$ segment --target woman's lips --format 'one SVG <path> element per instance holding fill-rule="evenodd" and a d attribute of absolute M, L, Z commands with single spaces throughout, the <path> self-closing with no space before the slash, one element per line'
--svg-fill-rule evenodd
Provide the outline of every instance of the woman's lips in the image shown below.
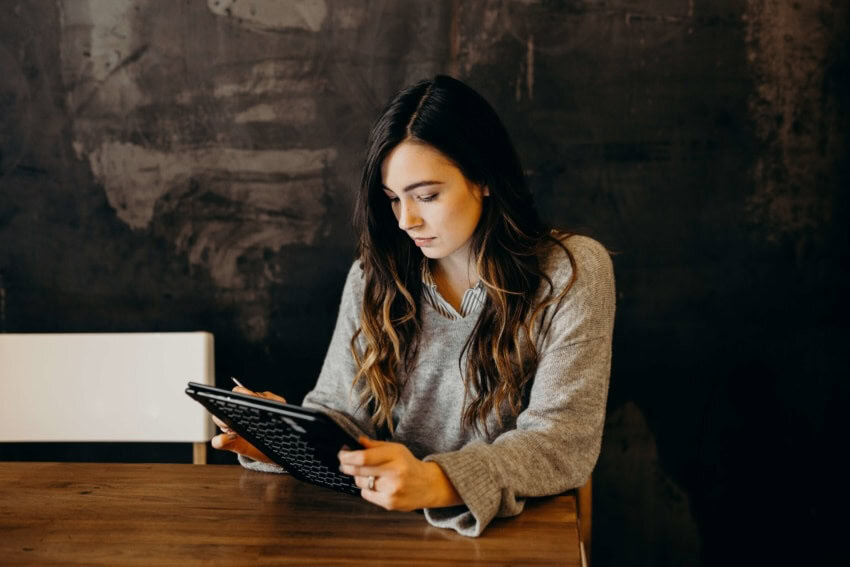
<path fill-rule="evenodd" d="M 413 238 L 415 245 L 419 247 L 426 246 L 431 243 L 434 239 L 436 237 L 431 237 L 427 238 Z"/>

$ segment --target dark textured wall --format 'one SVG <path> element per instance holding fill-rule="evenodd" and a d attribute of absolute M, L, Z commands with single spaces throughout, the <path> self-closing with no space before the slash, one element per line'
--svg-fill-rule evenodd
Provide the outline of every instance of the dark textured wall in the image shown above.
<path fill-rule="evenodd" d="M 539 205 L 552 222 L 595 236 L 615 252 L 618 297 L 614 365 L 603 451 L 594 478 L 594 565 L 708 565 L 827 556 L 838 530 L 829 516 L 841 503 L 831 483 L 843 477 L 830 455 L 844 446 L 842 413 L 848 400 L 848 325 L 840 315 L 846 306 L 848 245 L 848 6 L 839 0 L 633 0 L 370 2 L 335 0 L 84 0 L 15 2 L 0 4 L 0 331 L 211 330 L 216 336 L 217 375 L 222 384 L 231 373 L 297 401 L 314 383 L 335 318 L 338 296 L 353 250 L 350 212 L 368 127 L 387 97 L 406 84 L 441 71 L 455 74 L 483 92 L 503 117 L 521 153 Z M 68 448 L 4 446 L 4 458 L 69 458 Z"/>

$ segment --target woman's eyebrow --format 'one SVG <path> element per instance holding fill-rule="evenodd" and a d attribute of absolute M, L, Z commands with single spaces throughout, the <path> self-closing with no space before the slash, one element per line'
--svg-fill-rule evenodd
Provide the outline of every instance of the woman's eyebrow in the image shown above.
<path fill-rule="evenodd" d="M 430 180 L 426 180 L 413 183 L 407 186 L 403 190 L 403 192 L 408 192 L 415 189 L 423 186 L 438 185 L 444 184 L 440 181 Z M 383 185 L 382 186 L 384 191 L 394 192 L 390 189 Z"/>

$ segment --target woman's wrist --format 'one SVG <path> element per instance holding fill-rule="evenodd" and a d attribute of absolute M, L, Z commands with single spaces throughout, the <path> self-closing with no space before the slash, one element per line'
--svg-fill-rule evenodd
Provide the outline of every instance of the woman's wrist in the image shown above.
<path fill-rule="evenodd" d="M 441 467 L 436 462 L 425 462 L 431 480 L 430 484 L 433 488 L 431 502 L 426 508 L 436 508 L 462 505 L 463 501 L 451 482 Z"/>

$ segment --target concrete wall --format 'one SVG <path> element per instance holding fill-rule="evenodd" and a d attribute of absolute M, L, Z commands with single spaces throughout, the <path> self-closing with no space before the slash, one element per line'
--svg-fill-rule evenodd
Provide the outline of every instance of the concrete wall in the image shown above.
<path fill-rule="evenodd" d="M 830 451 L 841 445 L 839 413 L 848 399 L 847 323 L 838 315 L 847 302 L 847 240 L 848 6 L 836 0 L 620 0 L 514 1 L 200 0 L 9 0 L 0 10 L 0 331 L 210 330 L 216 335 L 217 373 L 222 382 L 232 374 L 298 401 L 314 382 L 335 319 L 338 297 L 353 251 L 350 211 L 368 128 L 387 97 L 406 84 L 442 71 L 454 74 L 480 90 L 502 115 L 520 151 L 539 205 L 552 222 L 596 236 L 614 252 L 619 296 L 614 365 L 604 445 L 595 476 L 594 565 L 692 565 L 795 558 L 808 537 L 820 542 L 807 551 L 824 555 L 823 536 L 832 507 Z M 4 458 L 64 458 L 63 449 L 5 447 Z"/>

